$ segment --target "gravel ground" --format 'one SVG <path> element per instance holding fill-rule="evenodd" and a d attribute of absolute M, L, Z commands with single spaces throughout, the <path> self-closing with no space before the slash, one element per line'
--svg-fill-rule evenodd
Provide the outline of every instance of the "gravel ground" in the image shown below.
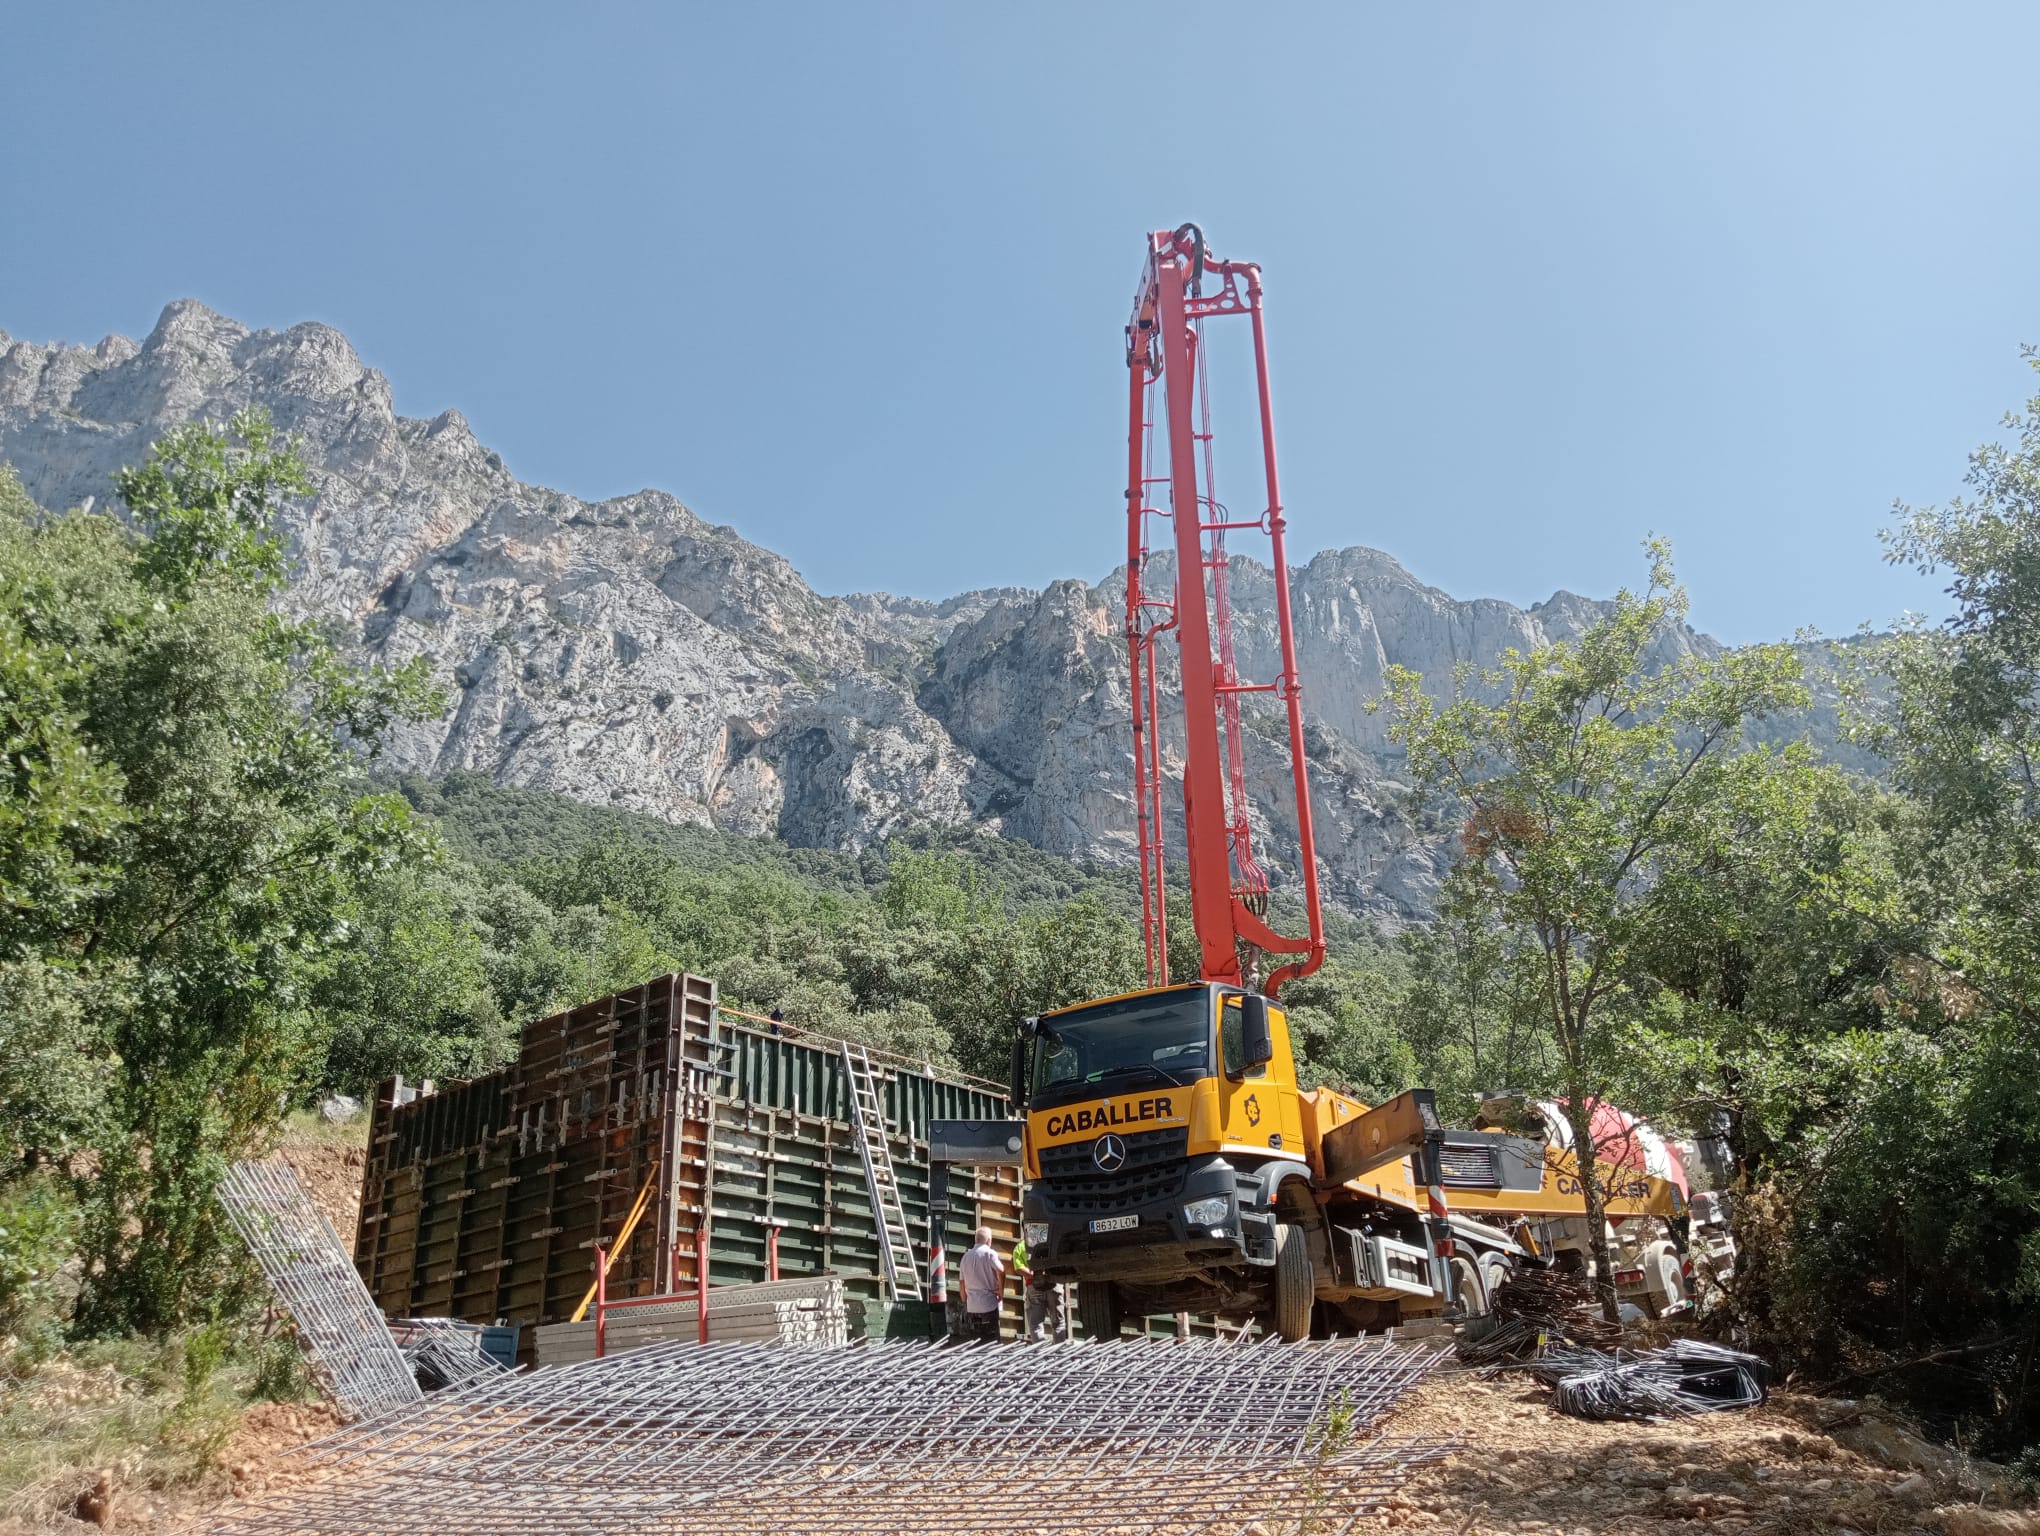
<path fill-rule="evenodd" d="M 1661 1423 L 1593 1423 L 1563 1416 L 1550 1409 L 1546 1390 L 1525 1378 L 1454 1374 L 1425 1383 L 1383 1421 L 1385 1433 L 1459 1434 L 1470 1448 L 1448 1462 L 1421 1470 L 1383 1515 L 1360 1529 L 1434 1527 L 1462 1536 L 1484 1533 L 1632 1533 L 1636 1536 L 1689 1536 L 1695 1532 L 1824 1533 L 1895 1536 L 1913 1532 L 1976 1536 L 1990 1528 L 2009 1536 L 2040 1536 L 2040 1520 L 2026 1509 L 1980 1524 L 1964 1515 L 1986 1492 L 1960 1459 L 1923 1444 L 1892 1422 L 1841 1410 L 1833 1403 L 1778 1392 L 1762 1407 Z M 1862 1443 L 1880 1454 L 1868 1456 L 1844 1441 Z"/>

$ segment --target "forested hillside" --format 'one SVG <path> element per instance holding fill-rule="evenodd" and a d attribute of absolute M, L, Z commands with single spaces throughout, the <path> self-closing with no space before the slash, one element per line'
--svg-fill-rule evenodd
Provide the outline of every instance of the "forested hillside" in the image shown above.
<path fill-rule="evenodd" d="M 46 512 L 111 497 L 114 473 L 178 427 L 258 409 L 295 437 L 310 490 L 279 506 L 286 612 L 322 623 L 351 663 L 422 667 L 447 707 L 391 723 L 381 747 L 390 767 L 434 777 L 465 770 L 659 818 L 824 850 L 874 848 L 921 829 L 983 830 L 1077 861 L 1134 862 L 1122 572 L 961 593 L 940 601 L 815 592 L 787 560 L 655 489 L 594 503 L 519 479 L 454 410 L 425 421 L 397 415 L 390 382 L 325 324 L 256 331 L 192 301 L 177 301 L 141 341 L 112 335 L 90 348 L 0 338 L 0 452 Z M 1445 689 L 1455 666 L 1580 635 L 1607 604 L 1563 590 L 1528 608 L 1431 588 L 1380 549 L 1322 549 L 1289 571 L 1305 689 L 1319 873 L 1334 903 L 1391 924 L 1430 916 L 1450 852 L 1436 837 L 1413 836 L 1384 719 L 1369 711 L 1391 664 L 1414 669 Z M 1276 672 L 1273 573 L 1242 554 L 1231 562 L 1241 674 L 1266 679 Z M 1286 740 L 1270 697 L 1246 695 L 1245 757 L 1256 781 L 1275 782 Z M 1295 882 L 1295 835 L 1268 800 L 1256 840 L 1277 882 Z M 1832 697 L 1771 728 L 1838 746 Z M 1719 643 L 1679 623 L 1653 637 L 1655 658 L 1717 654 Z M 1180 729 L 1163 715 L 1164 753 L 1181 751 Z"/>
<path fill-rule="evenodd" d="M 361 907 L 355 957 L 327 994 L 336 1028 L 327 1073 L 332 1085 L 356 1093 L 391 1070 L 445 1077 L 493 1062 L 516 1023 L 665 971 L 687 969 L 717 977 L 730 1004 L 763 1014 L 778 1009 L 790 1025 L 855 1037 L 1003 1080 L 1013 1022 L 1028 1013 L 1139 985 L 1138 890 L 1130 871 L 1079 867 L 1017 842 L 981 834 L 927 832 L 858 854 L 799 849 L 591 806 L 548 792 L 506 788 L 470 773 L 436 781 L 402 777 L 396 788 L 436 829 L 441 847 L 425 867 L 391 875 Z M 1411 1058 L 1370 1014 L 1394 1007 L 1418 944 L 1386 945 L 1357 919 L 1333 916 L 1334 963 L 1295 996 L 1312 1069 L 1374 1094 L 1399 1086 Z M 1178 974 L 1195 970 L 1187 933 L 1179 936 Z M 1362 1035 L 1381 1049 L 1353 1048 Z"/>
<path fill-rule="evenodd" d="M 122 508 L 46 516 L 0 476 L 0 1228 L 0 1325 L 25 1371 L 67 1337 L 206 1338 L 214 1360 L 246 1338 L 248 1287 L 209 1198 L 226 1161 L 265 1148 L 289 1110 L 386 1075 L 457 1076 L 503 1060 L 519 1022 L 671 969 L 713 974 L 731 1003 L 999 1077 L 1016 1017 L 1140 982 L 1130 878 L 965 827 L 807 850 L 495 784 L 484 774 L 391 775 L 378 746 L 450 706 L 422 662 L 372 667 L 278 605 L 289 563 L 277 520 L 309 483 L 292 447 L 252 414 L 175 431 L 117 480 Z M 1283 993 L 1308 1076 L 1375 1098 L 1421 1081 L 1456 1115 L 1489 1087 L 1633 1105 L 1674 1131 L 1723 1127 L 1735 1154 L 1741 1270 L 1722 1321 L 1813 1383 L 1902 1396 L 1976 1447 L 2016 1453 L 2040 1424 L 2030 1365 L 2040 1338 L 2040 779 L 2040 398 L 1970 462 L 1967 498 L 1900 514 L 1889 552 L 1948 579 L 1956 616 L 1855 650 L 1848 729 L 1885 769 L 1873 779 L 1811 749 L 1794 723 L 1816 702 L 1800 650 L 1690 646 L 1671 551 L 1653 544 L 1639 582 L 1570 632 L 1444 682 L 1390 666 L 1371 717 L 1405 764 L 1404 816 L 1448 855 L 1435 918 L 1389 937 L 1342 919 L 1325 969 Z"/>

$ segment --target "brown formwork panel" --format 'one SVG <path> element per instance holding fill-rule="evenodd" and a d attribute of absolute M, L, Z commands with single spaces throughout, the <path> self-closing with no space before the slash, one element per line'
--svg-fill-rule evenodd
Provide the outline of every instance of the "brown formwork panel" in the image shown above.
<path fill-rule="evenodd" d="M 694 1287 L 697 1226 L 710 1214 L 711 1284 L 764 1279 L 767 1230 L 778 1226 L 781 1274 L 839 1273 L 852 1294 L 881 1294 L 879 1240 L 856 1143 L 850 1131 L 847 1084 L 834 1042 L 782 1037 L 720 1018 L 713 980 L 670 975 L 527 1025 L 514 1066 L 397 1106 L 392 1083 L 375 1100 L 356 1261 L 379 1305 L 393 1315 L 453 1315 L 472 1321 L 554 1322 L 572 1315 L 592 1280 L 595 1243 L 611 1243 L 640 1192 L 650 1186 L 645 1213 L 631 1241 L 611 1257 L 612 1295 L 649 1295 Z M 880 1072 L 903 1198 L 918 1240 L 926 1236 L 926 1120 L 1005 1114 L 1007 1104 L 993 1085 L 939 1076 L 897 1060 Z M 981 1219 L 1007 1249 L 1019 1238 L 1018 1170 L 983 1170 L 970 1200 L 962 1180 L 944 1232 L 953 1261 Z"/>
<path fill-rule="evenodd" d="M 534 1022 L 523 1031 L 517 1064 L 398 1107 L 391 1084 L 376 1098 L 356 1259 L 379 1304 L 392 1313 L 539 1320 L 572 1313 L 586 1288 L 598 1239 L 611 1240 L 641 1190 L 654 1183 L 653 1215 L 612 1263 L 624 1293 L 655 1290 L 669 1260 L 656 1212 L 668 1202 L 666 1177 L 653 1181 L 653 1167 L 674 1168 L 665 1126 L 672 1077 L 673 999 L 683 986 L 671 977 Z M 696 981 L 691 990 L 714 1009 L 713 985 Z"/>

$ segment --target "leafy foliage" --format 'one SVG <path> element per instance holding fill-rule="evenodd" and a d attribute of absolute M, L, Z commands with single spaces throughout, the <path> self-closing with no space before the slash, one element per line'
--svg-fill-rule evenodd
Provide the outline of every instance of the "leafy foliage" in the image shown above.
<path fill-rule="evenodd" d="M 40 1176 L 22 1180 L 0 1194 L 0 1335 L 30 1342 L 32 1348 L 47 1347 L 47 1338 L 35 1338 L 38 1332 L 47 1334 L 66 1264 L 71 1260 L 76 1238 L 77 1212 L 68 1190 L 54 1177 Z"/>
<path fill-rule="evenodd" d="M 252 413 L 226 427 L 198 424 L 166 434 L 145 465 L 118 477 L 133 525 L 100 513 L 38 519 L 16 506 L 0 523 L 0 650 L 10 751 L 1 817 L 11 829 L 0 928 L 10 1009 L 0 1050 L 11 1078 L 4 1119 L 21 1163 L 71 1165 L 88 1150 L 93 1176 L 83 1180 L 83 1284 L 76 1320 L 85 1329 L 169 1328 L 229 1288 L 209 1192 L 223 1161 L 258 1146 L 325 1054 L 306 988 L 318 966 L 350 939 L 344 917 L 363 884 L 427 849 L 402 800 L 349 787 L 359 759 L 393 719 L 435 708 L 420 669 L 378 674 L 344 666 L 318 628 L 271 611 L 283 561 L 272 527 L 280 498 L 304 488 L 303 466 Z"/>
<path fill-rule="evenodd" d="M 1629 1038 L 1649 1017 L 1656 987 L 1633 966 L 1634 954 L 1661 935 L 1686 933 L 1701 910 L 1721 904 L 1716 881 L 1811 791 L 1811 761 L 1800 748 L 1735 750 L 1747 722 L 1806 704 L 1797 659 L 1787 646 L 1755 647 L 1716 659 L 1662 654 L 1662 642 L 1687 611 L 1664 544 L 1652 542 L 1650 582 L 1643 594 L 1619 593 L 1611 613 L 1578 640 L 1505 656 L 1497 669 L 1460 672 L 1451 699 L 1439 706 L 1407 669 L 1390 669 L 1385 706 L 1417 781 L 1463 813 L 1463 853 L 1454 895 L 1464 919 L 1485 914 L 1505 946 L 1529 965 L 1540 1046 L 1548 1046 L 1578 1152 L 1602 1304 L 1610 1322 L 1619 1314 L 1604 1232 L 1592 1119 L 1594 1105 L 1614 1102 L 1626 1079 Z M 1502 962 L 1491 943 L 1466 952 L 1468 965 Z"/>
<path fill-rule="evenodd" d="M 164 1341 L 163 1433 L 198 1446 L 214 1431 L 204 1405 L 248 1277 L 223 1246 L 209 1195 L 225 1160 L 263 1147 L 285 1111 L 328 1087 L 363 1092 L 385 1075 L 460 1076 L 505 1059 L 519 1023 L 674 969 L 716 975 L 729 1005 L 1002 1080 L 1016 1018 L 1140 984 L 1137 890 L 1128 871 L 1079 867 L 985 834 L 924 832 L 861 853 L 792 849 L 491 783 L 482 775 L 364 780 L 386 727 L 438 708 L 421 674 L 350 668 L 318 630 L 274 611 L 284 565 L 274 517 L 306 484 L 293 450 L 256 415 L 175 431 L 118 484 L 130 515 L 41 516 L 0 468 L 0 1151 L 0 1326 L 33 1343 L 59 1310 L 83 1333 L 144 1330 Z M 1736 1322 L 1814 1378 L 1901 1394 L 1988 1447 L 2040 1437 L 2031 1365 L 2040 1343 L 2040 527 L 2040 397 L 1971 460 L 1967 498 L 1899 514 L 1890 557 L 1949 577 L 1954 617 L 1822 654 L 1803 643 L 1700 656 L 1677 643 L 1686 600 L 1655 541 L 1648 584 L 1581 637 L 1439 683 L 1392 671 L 1384 706 L 1426 801 L 1422 825 L 1459 825 L 1459 854 L 1432 924 L 1392 939 L 1330 913 L 1331 960 L 1285 993 L 1301 1073 L 1373 1100 L 1429 1082 L 1456 1119 L 1500 1087 L 1565 1101 L 1599 1199 L 1587 1107 L 1608 1100 L 1728 1142 L 1738 1172 Z M 1852 671 L 1852 756 L 1810 752 Z M 1175 923 L 1171 964 L 1194 973 L 1194 936 Z"/>
<path fill-rule="evenodd" d="M 1876 659 L 1890 686 L 1863 702 L 1858 735 L 1888 761 L 1894 792 L 1846 827 L 1839 864 L 1851 925 L 1867 932 L 1831 969 L 1856 981 L 1805 1071 L 1787 1075 L 1800 1138 L 1777 1149 L 1788 1257 L 1774 1265 L 1766 1323 L 1822 1372 L 1900 1392 L 1990 1447 L 2030 1444 L 2040 1432 L 2031 1368 L 2040 1340 L 2040 1040 L 2040 674 L 2040 395 L 2004 422 L 2012 442 L 1982 446 L 1969 459 L 1968 496 L 1929 510 L 1903 507 L 1887 541 L 1890 558 L 1948 578 L 1954 614 L 1939 627 L 1911 626 L 1881 645 Z"/>

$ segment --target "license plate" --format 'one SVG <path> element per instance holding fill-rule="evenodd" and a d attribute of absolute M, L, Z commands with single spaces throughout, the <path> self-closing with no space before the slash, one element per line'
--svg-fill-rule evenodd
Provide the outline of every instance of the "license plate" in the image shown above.
<path fill-rule="evenodd" d="M 1126 1215 L 1096 1219 L 1089 1222 L 1089 1232 L 1100 1233 L 1137 1228 L 1139 1221 L 1138 1215 Z"/>

